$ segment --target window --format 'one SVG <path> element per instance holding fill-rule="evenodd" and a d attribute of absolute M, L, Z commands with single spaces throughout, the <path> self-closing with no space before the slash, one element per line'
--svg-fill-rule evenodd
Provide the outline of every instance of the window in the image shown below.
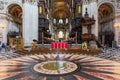
<path fill-rule="evenodd" d="M 40 6 L 39 9 L 39 13 L 42 14 L 42 6 Z"/>
<path fill-rule="evenodd" d="M 59 23 L 62 24 L 63 22 L 63 20 L 61 19 L 59 19 Z"/>
<path fill-rule="evenodd" d="M 79 4 L 78 9 L 78 13 L 81 13 L 81 6 Z"/>
<path fill-rule="evenodd" d="M 64 36 L 63 31 L 59 31 L 58 36 L 58 38 L 63 38 Z"/>
<path fill-rule="evenodd" d="M 56 19 L 53 19 L 53 23 L 56 24 Z"/>
<path fill-rule="evenodd" d="M 68 24 L 68 18 L 66 18 L 66 24 Z"/>

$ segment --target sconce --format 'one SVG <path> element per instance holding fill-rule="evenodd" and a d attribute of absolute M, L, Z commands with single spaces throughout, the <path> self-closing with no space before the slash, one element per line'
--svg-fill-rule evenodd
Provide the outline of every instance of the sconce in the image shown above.
<path fill-rule="evenodd" d="M 0 24 L 0 28 L 4 29 L 6 26 L 6 24 Z"/>
<path fill-rule="evenodd" d="M 115 23 L 114 27 L 116 28 L 120 28 L 120 23 Z"/>

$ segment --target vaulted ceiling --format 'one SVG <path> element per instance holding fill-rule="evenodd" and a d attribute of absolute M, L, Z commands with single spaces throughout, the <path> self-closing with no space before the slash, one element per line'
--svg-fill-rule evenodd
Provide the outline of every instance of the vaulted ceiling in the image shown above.
<path fill-rule="evenodd" d="M 70 10 L 71 2 L 70 4 L 71 0 L 69 0 L 69 3 L 68 0 L 57 0 L 52 2 L 52 7 L 51 5 L 52 9 L 52 13 L 51 13 L 53 18 L 64 18 L 62 19 L 70 17 Z"/>

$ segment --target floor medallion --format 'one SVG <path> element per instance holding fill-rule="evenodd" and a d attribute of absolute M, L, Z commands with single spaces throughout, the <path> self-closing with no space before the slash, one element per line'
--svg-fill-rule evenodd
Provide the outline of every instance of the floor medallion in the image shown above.
<path fill-rule="evenodd" d="M 59 53 L 54 54 L 52 53 L 53 54 L 48 54 L 30 55 L 26 56 L 17 58 L 10 59 L 8 60 L 0 61 L 0 80 L 120 80 L 120 63 L 104 59 L 90 56 L 86 55 L 73 54 Z"/>
<path fill-rule="evenodd" d="M 76 71 L 78 68 L 77 64 L 73 63 L 74 62 L 64 61 L 45 61 L 47 62 L 42 62 L 37 64 L 34 66 L 34 70 L 41 73 L 51 75 L 57 75 L 66 74 Z"/>

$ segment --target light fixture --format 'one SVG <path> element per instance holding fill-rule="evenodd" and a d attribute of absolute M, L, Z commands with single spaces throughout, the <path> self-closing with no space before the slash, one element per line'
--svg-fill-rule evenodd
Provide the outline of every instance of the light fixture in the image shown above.
<path fill-rule="evenodd" d="M 2 25 L 0 22 L 0 28 L 4 29 L 6 26 L 7 25 L 2 23 Z"/>
<path fill-rule="evenodd" d="M 116 28 L 120 28 L 120 23 L 115 23 L 114 26 Z"/>

